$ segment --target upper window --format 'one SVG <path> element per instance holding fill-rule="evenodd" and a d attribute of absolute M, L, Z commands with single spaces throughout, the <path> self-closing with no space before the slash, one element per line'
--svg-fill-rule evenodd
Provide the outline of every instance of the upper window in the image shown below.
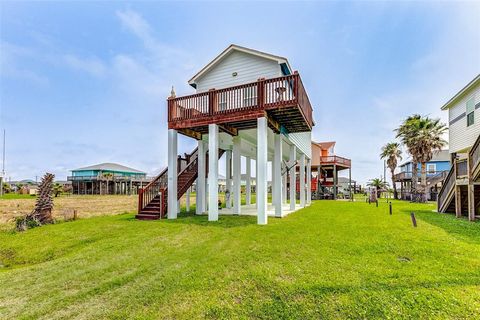
<path fill-rule="evenodd" d="M 436 165 L 434 164 L 427 164 L 427 172 L 430 173 L 435 173 L 436 169 Z"/>
<path fill-rule="evenodd" d="M 467 101 L 466 106 L 467 123 L 467 127 L 473 125 L 475 120 L 474 119 L 474 113 L 475 109 L 474 98 L 472 97 Z"/>

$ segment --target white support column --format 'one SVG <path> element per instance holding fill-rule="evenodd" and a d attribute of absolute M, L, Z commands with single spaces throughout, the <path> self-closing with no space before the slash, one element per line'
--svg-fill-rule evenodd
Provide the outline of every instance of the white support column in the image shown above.
<path fill-rule="evenodd" d="M 267 211 L 267 160 L 268 162 L 267 153 L 268 144 L 267 133 L 267 120 L 265 117 L 257 118 L 257 154 L 256 165 L 257 169 L 256 178 L 256 191 L 257 213 L 257 224 L 267 224 L 268 220 Z"/>
<path fill-rule="evenodd" d="M 250 205 L 251 203 L 251 159 L 250 157 L 246 157 L 246 205 Z"/>
<path fill-rule="evenodd" d="M 283 176 L 282 174 L 282 203 L 286 204 L 287 202 L 287 172 L 284 172 Z M 282 151 L 283 153 L 283 150 Z"/>
<path fill-rule="evenodd" d="M 306 206 L 306 202 L 305 183 L 305 154 L 302 153 L 300 157 L 300 163 L 299 170 L 300 170 L 299 174 L 300 180 L 299 178 L 300 198 L 300 205 L 302 208 Z"/>
<path fill-rule="evenodd" d="M 276 202 L 275 195 L 276 197 L 274 190 L 275 187 L 274 187 L 276 183 L 275 168 L 276 163 L 275 163 L 274 159 L 272 159 L 271 164 L 271 175 L 272 179 L 271 184 L 271 202 L 274 207 Z"/>
<path fill-rule="evenodd" d="M 196 184 L 196 214 L 199 215 L 205 212 L 205 197 L 206 191 L 205 187 L 206 183 L 206 159 L 205 144 L 202 140 L 198 140 L 198 176 Z"/>
<path fill-rule="evenodd" d="M 282 140 L 280 134 L 275 134 L 274 139 L 274 174 L 275 180 L 274 178 L 275 184 L 273 185 L 274 191 L 271 193 L 275 195 L 275 217 L 282 217 L 282 203 L 283 205 L 282 196 L 282 178 L 281 171 L 282 149 Z"/>
<path fill-rule="evenodd" d="M 190 191 L 191 187 L 189 187 L 186 192 L 186 212 L 189 213 L 190 211 Z"/>
<path fill-rule="evenodd" d="M 226 208 L 231 208 L 233 191 L 232 188 L 232 151 L 230 150 L 226 150 L 226 191 L 228 190 L 229 193 L 228 202 L 226 198 Z"/>
<path fill-rule="evenodd" d="M 307 173 L 307 185 L 306 200 L 306 204 L 309 205 L 311 204 L 311 165 L 311 159 L 307 159 L 307 169 L 306 167 Z"/>
<path fill-rule="evenodd" d="M 294 212 L 296 205 L 296 168 L 295 166 L 290 169 L 290 210 Z M 295 163 L 296 159 L 296 146 L 291 144 L 290 149 L 290 165 L 294 165 L 292 164 Z"/>
<path fill-rule="evenodd" d="M 233 214 L 241 214 L 241 152 L 240 148 L 241 140 L 239 136 L 235 136 L 233 139 L 233 197 Z"/>
<path fill-rule="evenodd" d="M 168 219 L 177 219 L 177 214 L 177 176 L 178 171 L 177 169 L 178 137 L 177 130 L 169 129 L 168 132 L 168 196 L 168 208 L 167 215 Z"/>
<path fill-rule="evenodd" d="M 218 128 L 218 124 L 209 124 L 209 155 L 208 159 L 209 163 L 208 186 L 208 221 L 218 221 L 218 149 L 219 143 Z"/>

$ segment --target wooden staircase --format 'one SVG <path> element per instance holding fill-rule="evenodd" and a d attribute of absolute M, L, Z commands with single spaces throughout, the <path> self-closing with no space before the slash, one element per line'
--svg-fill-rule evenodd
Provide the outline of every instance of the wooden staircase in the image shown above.
<path fill-rule="evenodd" d="M 455 193 L 456 177 L 456 173 L 455 166 L 452 166 L 447 176 L 444 181 L 441 189 L 438 194 L 438 198 L 437 202 L 438 206 L 438 212 L 444 213 L 447 212 L 451 212 L 453 205 L 453 212 L 455 212 Z"/>
<path fill-rule="evenodd" d="M 147 220 L 153 220 L 165 218 L 167 214 L 168 205 L 167 201 L 168 187 L 168 168 L 166 168 L 146 186 L 139 191 L 138 210 L 136 217 L 136 219 Z M 198 177 L 198 148 L 195 148 L 191 154 L 186 154 L 185 160 L 179 157 L 179 161 L 177 179 L 177 201 L 181 198 L 192 185 Z M 207 151 L 206 160 L 206 170 L 208 174 L 208 153 Z M 225 150 L 219 149 L 219 159 L 223 154 Z M 186 161 L 185 168 L 181 164 L 182 160 Z"/>

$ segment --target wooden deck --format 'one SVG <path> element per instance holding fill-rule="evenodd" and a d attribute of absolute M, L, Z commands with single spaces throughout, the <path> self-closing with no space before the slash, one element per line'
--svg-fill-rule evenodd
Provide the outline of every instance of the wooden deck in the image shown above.
<path fill-rule="evenodd" d="M 267 116 L 270 128 L 277 132 L 283 129 L 289 132 L 300 132 L 311 131 L 314 124 L 311 105 L 299 74 L 295 73 L 292 75 L 269 79 L 260 79 L 256 82 L 236 86 L 217 90 L 213 89 L 207 92 L 199 93 L 187 96 L 171 98 L 168 99 L 168 129 L 176 129 L 184 134 L 198 139 L 202 133 L 208 133 L 208 124 L 214 123 L 220 125 L 220 130 L 236 135 L 238 130 L 256 128 L 256 118 Z"/>
<path fill-rule="evenodd" d="M 332 167 L 335 165 L 337 166 L 337 170 L 342 170 L 344 169 L 351 168 L 351 160 L 349 159 L 338 156 L 320 156 L 320 161 L 322 168 Z"/>

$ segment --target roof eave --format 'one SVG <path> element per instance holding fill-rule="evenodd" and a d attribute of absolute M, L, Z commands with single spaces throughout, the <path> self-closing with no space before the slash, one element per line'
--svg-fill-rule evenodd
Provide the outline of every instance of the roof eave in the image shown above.
<path fill-rule="evenodd" d="M 474 86 L 479 83 L 480 83 L 480 74 L 478 74 L 474 79 L 470 81 L 467 85 L 458 92 L 446 103 L 441 107 L 441 110 L 446 110 L 450 108 L 456 101 Z"/>

